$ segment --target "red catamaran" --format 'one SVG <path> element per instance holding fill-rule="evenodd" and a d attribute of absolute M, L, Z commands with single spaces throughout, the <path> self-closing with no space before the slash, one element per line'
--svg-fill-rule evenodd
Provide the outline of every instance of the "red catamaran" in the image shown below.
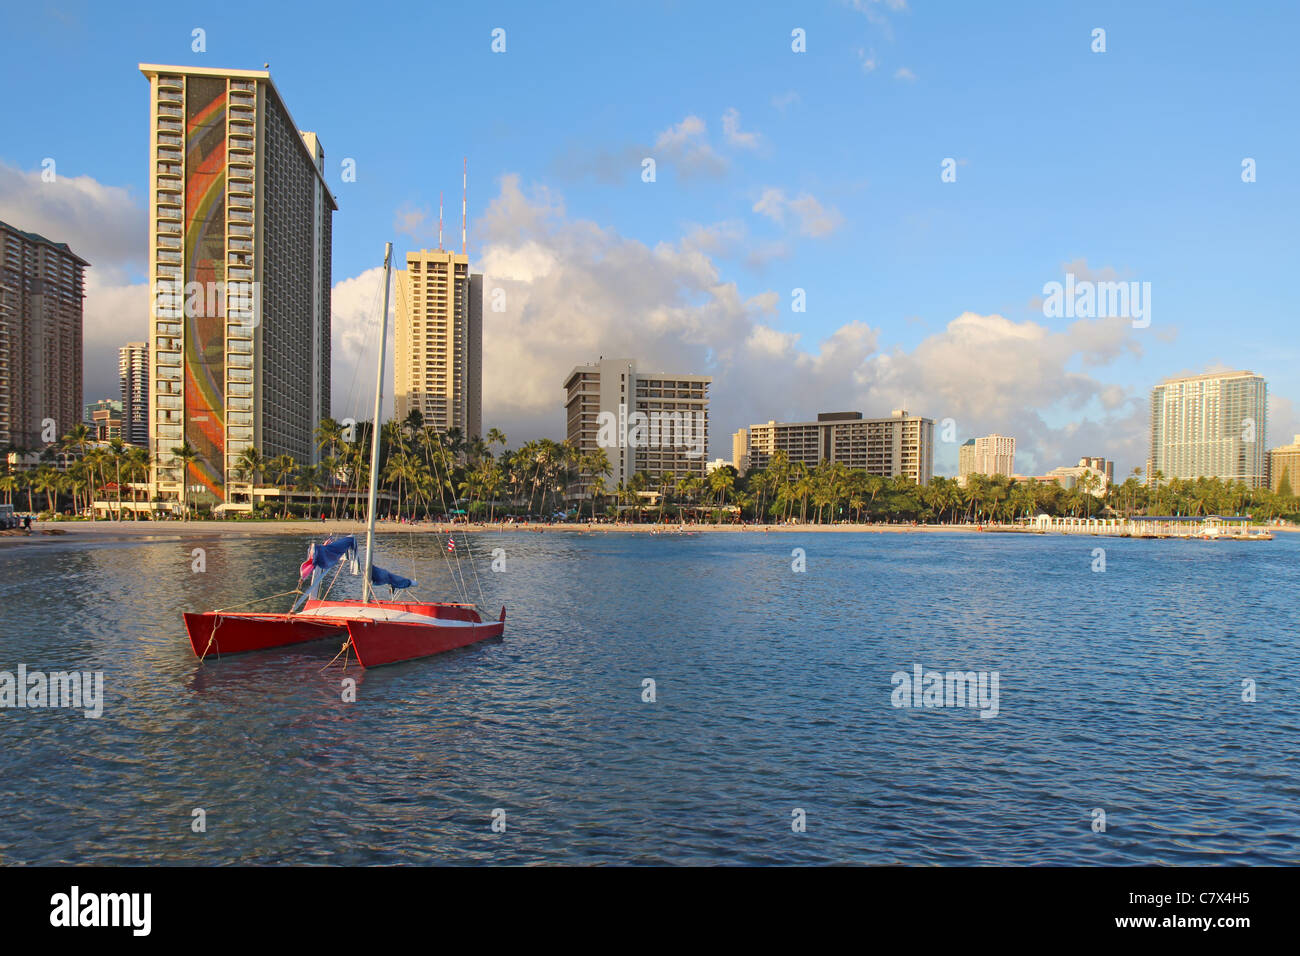
<path fill-rule="evenodd" d="M 328 571 L 336 567 L 335 580 L 345 561 L 356 559 L 356 539 L 351 536 L 333 537 L 313 547 L 300 569 L 300 581 L 311 582 L 290 611 L 281 613 L 222 611 L 182 615 L 193 651 L 201 660 L 211 653 L 224 654 L 281 647 L 334 635 L 347 634 L 344 651 L 353 654 L 362 666 L 368 667 L 420 658 L 503 635 L 506 609 L 502 607 L 498 619 L 485 618 L 476 605 L 468 603 L 426 603 L 378 600 L 374 585 L 388 586 L 391 592 L 412 587 L 415 582 L 373 564 L 380 430 L 380 416 L 392 246 L 388 243 L 385 254 L 384 291 L 380 327 L 378 370 L 373 420 L 362 599 L 358 600 L 326 600 L 317 596 Z"/>

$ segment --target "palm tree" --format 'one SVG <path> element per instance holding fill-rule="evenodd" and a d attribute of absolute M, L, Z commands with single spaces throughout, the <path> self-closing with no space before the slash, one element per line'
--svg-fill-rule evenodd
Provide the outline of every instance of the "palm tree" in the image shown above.
<path fill-rule="evenodd" d="M 184 521 L 188 519 L 188 499 L 189 465 L 198 458 L 198 453 L 186 440 L 181 446 L 173 447 L 171 451 L 173 462 L 179 462 L 181 466 L 181 490 L 180 497 Z"/>
<path fill-rule="evenodd" d="M 661 490 L 660 517 L 661 521 L 665 519 L 667 512 L 667 508 L 671 500 L 671 495 L 675 487 L 676 476 L 674 472 L 670 471 L 666 471 L 661 474 L 659 481 Z"/>
<path fill-rule="evenodd" d="M 397 514 L 401 514 L 403 510 L 404 492 L 408 485 L 415 485 L 422 473 L 421 462 L 414 456 L 406 452 L 399 452 L 389 456 L 381 476 L 382 480 L 391 485 L 396 485 L 397 491 Z"/>
<path fill-rule="evenodd" d="M 604 492 L 604 479 L 612 474 L 612 468 L 607 452 L 604 448 L 598 448 L 580 457 L 578 466 L 580 475 L 590 478 L 590 486 L 593 490 L 598 482 L 600 485 L 602 495 Z M 592 515 L 593 521 L 595 514 L 595 502 L 596 494 L 592 491 Z"/>
<path fill-rule="evenodd" d="M 0 478 L 0 490 L 3 490 L 5 494 L 6 504 L 12 506 L 13 502 L 13 496 L 20 488 L 22 483 L 17 473 L 6 471 Z"/>
<path fill-rule="evenodd" d="M 330 455 L 335 455 L 339 445 L 343 443 L 344 429 L 340 422 L 332 418 L 325 418 L 318 425 L 315 434 L 318 451 L 328 448 Z"/>
<path fill-rule="evenodd" d="M 287 515 L 289 499 L 288 488 L 291 478 L 298 466 L 295 460 L 291 455 L 285 453 L 275 457 L 268 462 L 266 466 L 271 473 L 274 482 L 280 491 L 282 499 L 282 520 L 287 519 Z"/>
<path fill-rule="evenodd" d="M 495 510 L 498 496 L 504 485 L 505 477 L 502 468 L 489 457 L 483 460 L 480 465 L 480 470 L 483 493 L 490 497 L 489 523 L 495 520 Z"/>
<path fill-rule="evenodd" d="M 136 505 L 136 492 L 135 483 L 142 483 L 147 482 L 153 460 L 147 448 L 137 447 L 131 447 L 127 452 L 125 458 L 125 467 L 128 481 L 132 482 L 132 504 Z M 133 519 L 138 520 L 139 513 L 138 508 L 133 508 Z"/>
<path fill-rule="evenodd" d="M 76 449 L 78 454 L 84 455 L 86 449 L 94 439 L 90 427 L 84 423 L 78 423 L 70 429 L 69 433 L 63 436 L 62 441 L 63 446 L 69 450 Z"/>
<path fill-rule="evenodd" d="M 115 481 L 117 492 L 117 499 L 116 520 L 120 522 L 122 509 L 121 469 L 127 455 L 127 445 L 119 436 L 110 440 L 108 447 L 108 453 L 115 470 Z"/>
<path fill-rule="evenodd" d="M 1158 515 L 1162 513 L 1163 491 L 1165 476 L 1161 469 L 1154 469 L 1148 476 L 1149 485 L 1153 487 L 1151 495 L 1151 505 L 1153 510 L 1149 510 L 1148 514 L 1156 514 Z"/>
<path fill-rule="evenodd" d="M 94 485 L 93 466 L 85 461 L 75 461 L 67 467 L 62 476 L 62 484 L 71 494 L 74 513 L 79 513 L 81 509 L 81 496 L 86 494 L 86 501 L 90 501 Z"/>
<path fill-rule="evenodd" d="M 27 512 L 30 513 L 34 512 L 33 499 L 32 501 L 33 489 L 32 476 L 30 472 L 19 472 L 21 482 L 25 489 L 27 494 Z"/>
<path fill-rule="evenodd" d="M 252 507 L 256 507 L 256 488 L 259 480 L 269 465 L 269 460 L 254 447 L 250 445 L 242 450 L 236 459 L 235 468 L 235 475 L 241 480 L 249 481 L 249 502 Z"/>
<path fill-rule="evenodd" d="M 721 509 L 725 506 L 726 498 L 733 488 L 735 480 L 735 475 L 732 469 L 727 467 L 717 469 L 708 476 L 708 483 L 711 491 L 718 496 L 719 509 L 719 524 L 721 520 Z"/>
<path fill-rule="evenodd" d="M 30 485 L 35 491 L 46 494 L 50 512 L 56 512 L 55 498 L 61 483 L 61 476 L 51 465 L 41 465 L 30 477 Z"/>

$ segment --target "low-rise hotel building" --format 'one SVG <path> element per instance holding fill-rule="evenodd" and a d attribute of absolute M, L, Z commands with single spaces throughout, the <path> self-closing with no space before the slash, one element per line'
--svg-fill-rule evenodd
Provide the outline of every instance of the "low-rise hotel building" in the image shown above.
<path fill-rule="evenodd" d="M 820 413 L 816 421 L 781 423 L 773 421 L 749 426 L 743 439 L 739 434 L 733 439 L 733 449 L 744 444 L 746 469 L 766 468 L 776 450 L 784 451 L 791 463 L 800 462 L 810 467 L 825 461 L 840 463 L 851 469 L 891 478 L 903 476 L 919 484 L 928 484 L 933 475 L 933 420 L 910 414 L 899 408 L 887 418 L 865 418 L 861 412 Z"/>
<path fill-rule="evenodd" d="M 1055 483 L 1068 490 L 1087 484 L 1091 485 L 1091 494 L 1098 498 L 1104 498 L 1113 480 L 1113 463 L 1104 458 L 1092 457 L 1082 457 L 1076 466 L 1064 466 L 1056 468 L 1043 475 L 1013 475 L 1014 480 L 1023 482 L 1032 481 L 1047 483 Z"/>

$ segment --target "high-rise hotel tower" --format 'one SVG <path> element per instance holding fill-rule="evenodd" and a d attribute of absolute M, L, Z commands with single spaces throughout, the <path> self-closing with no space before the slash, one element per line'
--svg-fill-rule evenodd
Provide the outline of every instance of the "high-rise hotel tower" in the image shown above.
<path fill-rule="evenodd" d="M 1157 471 L 1165 480 L 1210 477 L 1243 482 L 1252 487 L 1266 486 L 1267 385 L 1263 378 L 1247 370 L 1167 379 L 1153 389 L 1151 401 L 1151 452 L 1147 473 L 1149 482 Z"/>
<path fill-rule="evenodd" d="M 330 408 L 330 302 L 332 213 L 338 208 L 324 178 L 324 152 L 315 134 L 298 130 L 268 72 L 140 64 L 150 84 L 150 270 L 155 289 L 150 308 L 149 444 L 160 460 L 157 491 L 165 498 L 179 495 L 182 475 L 172 450 L 186 442 L 196 453 L 185 478 L 189 500 L 229 501 L 232 492 L 248 489 L 236 461 L 251 446 L 267 457 L 289 454 L 302 464 L 317 460 L 315 430 Z"/>
<path fill-rule="evenodd" d="M 468 255 L 440 249 L 408 252 L 405 268 L 396 273 L 396 311 L 394 355 L 395 415 L 400 422 L 412 411 L 420 412 L 424 425 L 442 433 L 456 427 L 465 439 L 482 438 L 482 275 L 470 273 Z"/>
<path fill-rule="evenodd" d="M 12 445 L 31 451 L 60 438 L 82 419 L 84 269 L 90 265 L 65 245 L 0 221 L 0 449 Z"/>

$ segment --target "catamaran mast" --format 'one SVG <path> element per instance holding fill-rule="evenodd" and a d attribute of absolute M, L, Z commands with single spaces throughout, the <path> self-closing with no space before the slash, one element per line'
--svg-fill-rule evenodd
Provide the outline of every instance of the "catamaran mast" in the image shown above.
<path fill-rule="evenodd" d="M 375 392 L 374 413 L 372 421 L 372 440 L 367 511 L 368 518 L 363 586 L 363 602 L 369 602 L 374 596 L 371 578 L 373 563 L 374 539 L 376 514 L 377 485 L 379 466 L 381 401 L 385 359 L 391 264 L 392 242 L 386 244 L 384 264 L 384 284 L 378 355 L 378 366 Z"/>

